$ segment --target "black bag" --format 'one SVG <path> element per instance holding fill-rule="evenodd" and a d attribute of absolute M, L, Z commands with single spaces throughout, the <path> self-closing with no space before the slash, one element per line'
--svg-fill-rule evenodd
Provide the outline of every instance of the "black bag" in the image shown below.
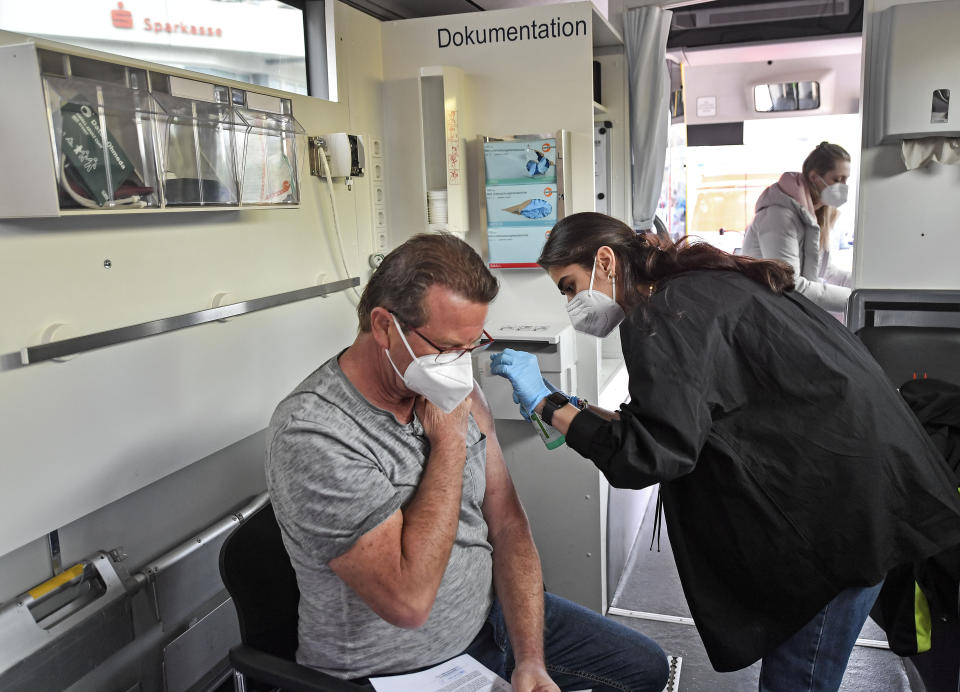
<path fill-rule="evenodd" d="M 911 656 L 931 649 L 931 619 L 943 622 L 958 622 L 960 583 L 960 545 L 919 562 L 898 567 L 889 572 L 871 614 L 887 634 L 891 650 L 902 656 Z M 960 386 L 934 379 L 916 379 L 901 386 L 900 393 L 921 422 L 952 471 L 960 493 Z"/>

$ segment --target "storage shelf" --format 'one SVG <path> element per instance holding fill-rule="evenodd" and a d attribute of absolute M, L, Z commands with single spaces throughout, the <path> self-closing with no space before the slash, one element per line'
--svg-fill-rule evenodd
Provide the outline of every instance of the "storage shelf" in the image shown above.
<path fill-rule="evenodd" d="M 592 25 L 593 47 L 598 48 L 614 46 L 620 47 L 623 46 L 623 39 L 621 35 L 605 17 L 594 6 L 592 9 Z"/>
<path fill-rule="evenodd" d="M 78 55 L 74 48 L 32 39 L 0 47 L 0 72 L 10 84 L 0 102 L 0 133 L 9 144 L 9 159 L 28 163 L 0 189 L 0 218 L 40 218 L 76 215 L 239 208 L 275 209 L 300 205 L 301 162 L 305 131 L 292 115 L 292 100 L 214 81 L 183 78 L 162 69 L 133 67 L 112 55 L 100 60 Z M 39 94 L 42 98 L 21 99 L 16 94 Z"/>

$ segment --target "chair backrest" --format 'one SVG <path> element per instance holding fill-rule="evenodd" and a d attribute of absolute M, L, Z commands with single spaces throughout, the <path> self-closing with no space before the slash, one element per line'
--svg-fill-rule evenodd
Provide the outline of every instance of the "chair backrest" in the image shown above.
<path fill-rule="evenodd" d="M 956 357 L 960 349 L 960 329 L 946 328 L 889 326 L 885 327 L 866 327 L 859 330 L 857 334 L 897 388 L 909 380 L 932 378 L 960 385 L 960 360 Z"/>
<path fill-rule="evenodd" d="M 235 604 L 242 642 L 252 648 L 294 661 L 298 642 L 297 633 L 299 593 L 296 576 L 284 547 L 272 505 L 268 502 L 238 526 L 225 541 L 220 551 L 220 571 L 222 579 Z"/>

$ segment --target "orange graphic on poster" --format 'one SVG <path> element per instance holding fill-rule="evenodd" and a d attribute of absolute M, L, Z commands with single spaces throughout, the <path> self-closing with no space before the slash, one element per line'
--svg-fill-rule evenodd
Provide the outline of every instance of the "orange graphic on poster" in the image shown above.
<path fill-rule="evenodd" d="M 544 188 L 544 197 L 548 197 L 552 196 L 553 192 L 552 188 L 551 187 L 548 187 Z"/>
<path fill-rule="evenodd" d="M 551 143 L 547 142 L 542 145 L 541 149 L 544 153 L 549 152 L 552 148 Z"/>

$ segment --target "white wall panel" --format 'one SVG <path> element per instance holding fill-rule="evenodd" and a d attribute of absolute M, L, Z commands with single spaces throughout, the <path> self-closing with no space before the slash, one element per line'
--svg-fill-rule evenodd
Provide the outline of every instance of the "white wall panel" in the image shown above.
<path fill-rule="evenodd" d="M 353 340 L 357 327 L 354 309 L 346 294 L 337 294 L 82 354 L 66 362 L 19 366 L 19 349 L 38 344 L 43 330 L 52 323 L 65 323 L 75 336 L 205 309 L 217 293 L 226 292 L 230 303 L 314 285 L 322 274 L 328 282 L 344 277 L 325 184 L 304 170 L 300 208 L 257 211 L 101 214 L 0 222 L 0 501 L 5 519 L 0 528 L 0 556 L 263 429 L 277 401 L 320 363 Z M 336 2 L 335 17 L 341 102 L 334 103 L 293 94 L 293 113 L 310 134 L 355 130 L 382 137 L 380 22 Z M 349 274 L 367 280 L 372 246 L 369 178 L 357 178 L 351 191 L 341 184 L 335 187 Z M 189 78 L 191 73 L 162 68 Z"/>
<path fill-rule="evenodd" d="M 479 217 L 480 192 L 478 159 L 483 154 L 476 142 L 478 136 L 544 133 L 567 129 L 571 134 L 564 175 L 572 177 L 572 199 L 565 200 L 567 213 L 593 210 L 592 35 L 576 37 L 441 47 L 438 29 L 456 30 L 528 25 L 532 22 L 583 21 L 592 27 L 592 8 L 589 2 L 576 3 L 389 22 L 383 24 L 384 100 L 390 106 L 385 122 L 388 152 L 387 171 L 391 247 L 400 243 L 414 233 L 424 231 L 423 167 L 420 141 L 417 78 L 420 67 L 440 65 L 460 67 L 466 75 L 466 107 L 460 125 L 462 136 L 468 140 L 467 183 L 471 187 L 470 230 L 466 240 L 486 257 L 487 239 Z M 542 315 L 545 321 L 566 318 L 557 291 L 543 271 L 539 270 L 499 270 L 502 290 L 490 313 L 498 317 Z"/>
<path fill-rule="evenodd" d="M 862 153 L 854 264 L 854 283 L 857 288 L 921 289 L 955 289 L 960 287 L 960 274 L 956 259 L 960 251 L 960 236 L 957 232 L 957 220 L 960 216 L 960 166 L 932 164 L 908 172 L 901 159 L 899 143 L 867 147 L 866 137 Z M 894 5 L 908 4 L 909 0 L 866 0 L 864 10 L 864 104 L 867 109 L 871 101 L 870 88 L 872 72 L 885 57 L 885 47 L 872 45 L 876 35 L 873 21 L 877 13 Z M 870 131 L 873 113 L 866 109 L 863 115 L 865 133 Z M 941 0 L 944 4 L 953 5 L 956 0 Z M 930 51 L 938 51 L 937 45 L 930 45 Z"/>

